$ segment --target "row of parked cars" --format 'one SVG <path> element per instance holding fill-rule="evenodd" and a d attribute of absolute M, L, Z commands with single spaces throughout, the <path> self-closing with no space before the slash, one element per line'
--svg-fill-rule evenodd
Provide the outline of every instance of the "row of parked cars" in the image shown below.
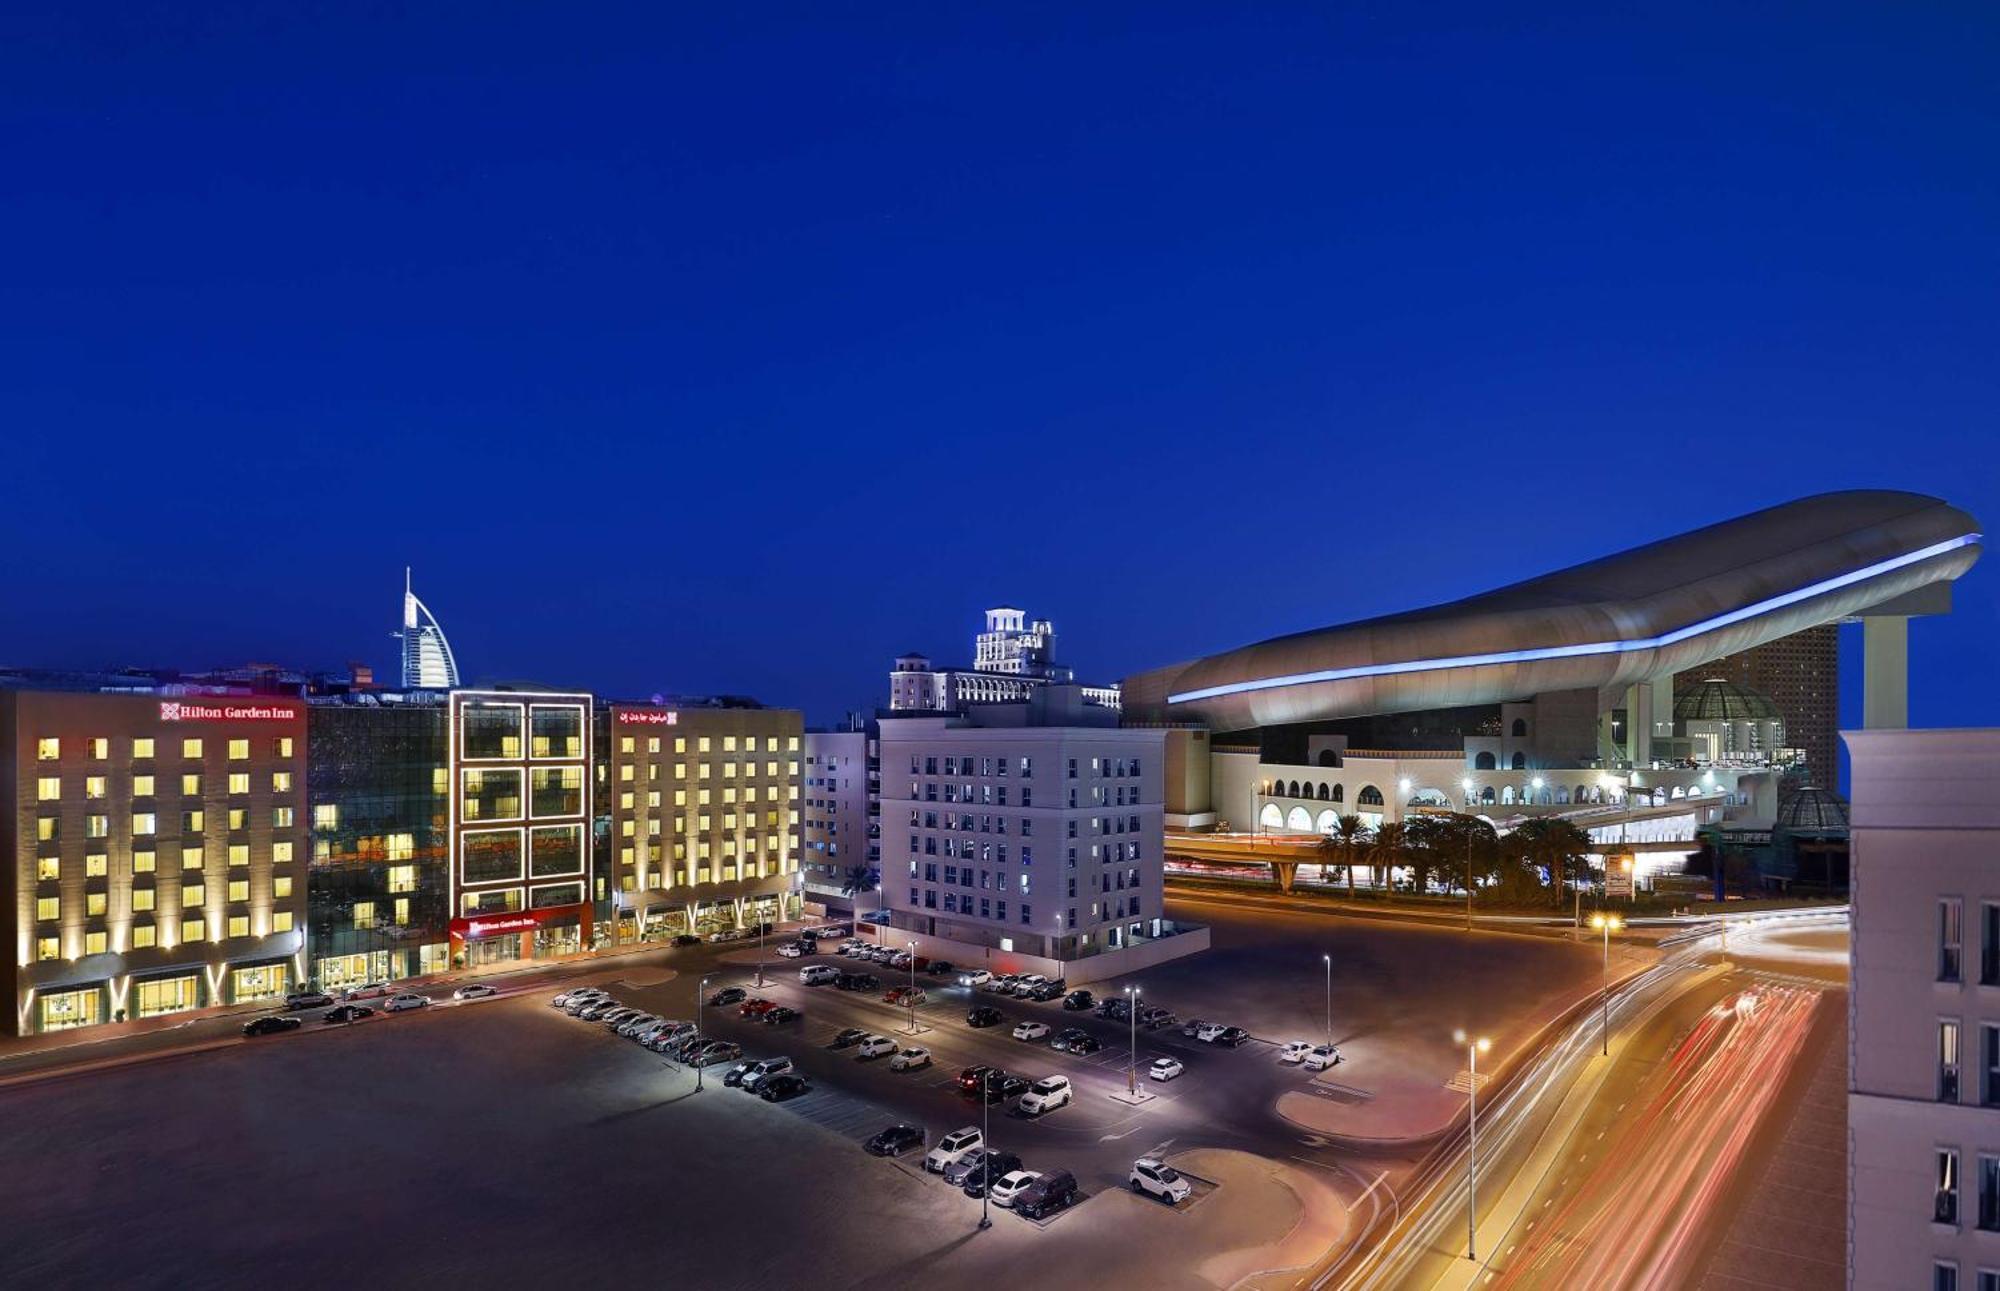
<path fill-rule="evenodd" d="M 352 1002 L 360 999 L 387 997 L 380 1010 L 386 1014 L 429 1008 L 434 1002 L 428 997 L 414 992 L 397 992 L 388 983 L 373 983 L 343 990 L 338 1004 L 330 993 L 314 990 L 293 991 L 285 997 L 284 1012 L 262 1015 L 243 1024 L 242 1033 L 246 1036 L 259 1036 L 297 1030 L 303 1024 L 297 1013 L 316 1008 L 325 1008 L 319 1019 L 322 1024 L 349 1023 L 376 1015 L 376 1008 Z M 497 989 L 484 983 L 468 983 L 452 991 L 453 1000 L 467 1000 L 497 995 Z"/>
<path fill-rule="evenodd" d="M 909 951 L 889 946 L 869 943 L 858 939 L 850 939 L 837 948 L 836 953 L 845 958 L 884 965 L 893 969 L 908 969 L 913 967 L 919 972 L 934 976 L 948 975 L 955 970 L 951 962 L 915 956 Z"/>
<path fill-rule="evenodd" d="M 988 1195 L 994 1205 L 1011 1209 L 1030 1219 L 1040 1220 L 1084 1199 L 1075 1174 L 1065 1169 L 1038 1171 L 1026 1169 L 1019 1155 L 990 1146 L 978 1126 L 967 1126 L 943 1136 L 926 1154 L 922 1166 L 974 1199 Z M 1128 1174 L 1128 1186 L 1137 1194 L 1152 1196 L 1175 1205 L 1191 1196 L 1192 1184 L 1171 1166 L 1153 1156 L 1135 1160 Z M 876 1134 L 864 1143 L 864 1149 L 877 1156 L 898 1156 L 925 1145 L 926 1132 L 919 1126 L 898 1123 Z"/>
<path fill-rule="evenodd" d="M 550 1001 L 551 1005 L 580 1020 L 600 1023 L 612 1031 L 649 1049 L 694 1066 L 737 1061 L 743 1056 L 739 1044 L 702 1035 L 693 1023 L 664 1018 L 624 1004 L 599 987 L 582 987 L 560 993 Z"/>

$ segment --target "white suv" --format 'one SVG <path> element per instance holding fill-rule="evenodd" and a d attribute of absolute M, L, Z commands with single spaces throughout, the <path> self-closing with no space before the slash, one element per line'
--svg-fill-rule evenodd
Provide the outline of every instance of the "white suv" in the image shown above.
<path fill-rule="evenodd" d="M 1064 1076 L 1051 1076 L 1035 1082 L 1018 1103 L 1018 1108 L 1024 1115 L 1037 1116 L 1067 1105 L 1073 1100 L 1073 1091 L 1070 1080 Z"/>
<path fill-rule="evenodd" d="M 793 1070 L 794 1065 L 788 1057 L 779 1057 L 759 1061 L 745 1072 L 740 1081 L 740 1087 L 746 1092 L 755 1092 L 764 1081 L 772 1076 Z"/>
<path fill-rule="evenodd" d="M 1319 1045 L 1310 1050 L 1304 1058 L 1302 1064 L 1306 1070 L 1321 1071 L 1331 1068 L 1342 1060 L 1337 1047 L 1330 1045 Z"/>
<path fill-rule="evenodd" d="M 924 1167 L 927 1171 L 941 1173 L 947 1168 L 975 1149 L 982 1147 L 984 1142 L 981 1130 L 977 1127 L 966 1127 L 944 1136 L 925 1157 Z"/>
<path fill-rule="evenodd" d="M 837 980 L 841 971 L 831 965 L 822 964 L 805 967 L 799 970 L 798 977 L 803 984 L 816 985 Z"/>
<path fill-rule="evenodd" d="M 1155 1197 L 1170 1204 L 1177 1204 L 1191 1195 L 1191 1184 L 1170 1166 L 1155 1158 L 1143 1157 L 1134 1163 L 1129 1176 L 1129 1185 L 1134 1192 Z"/>

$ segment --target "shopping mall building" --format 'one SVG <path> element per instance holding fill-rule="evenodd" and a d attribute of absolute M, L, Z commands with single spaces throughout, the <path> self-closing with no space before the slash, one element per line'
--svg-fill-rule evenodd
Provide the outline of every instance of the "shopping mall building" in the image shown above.
<path fill-rule="evenodd" d="M 1838 768 L 1805 762 L 1804 748 L 1828 761 L 1839 694 L 1833 627 L 1858 620 L 1863 630 L 1865 725 L 1906 725 L 1909 619 L 1949 611 L 1952 583 L 1978 560 L 1982 538 L 1973 517 L 1935 498 L 1883 490 L 1813 496 L 1459 601 L 1267 640 L 1127 678 L 1121 686 L 1126 721 L 1169 726 L 1168 830 L 1312 838 L 1351 813 L 1370 829 L 1417 811 L 1450 810 L 1484 815 L 1503 830 L 1533 815 L 1567 815 L 1608 847 L 1638 848 L 1653 868 L 1675 867 L 1696 845 L 1694 831 L 1726 821 L 1772 821 L 1782 794 L 1815 781 L 1830 789 Z"/>

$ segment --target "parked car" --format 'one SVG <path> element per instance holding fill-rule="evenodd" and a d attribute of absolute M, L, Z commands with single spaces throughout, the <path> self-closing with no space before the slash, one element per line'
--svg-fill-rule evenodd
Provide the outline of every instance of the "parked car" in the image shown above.
<path fill-rule="evenodd" d="M 954 972 L 954 965 L 948 961 L 938 960 L 932 960 L 920 970 L 928 975 L 937 976 L 949 975 Z"/>
<path fill-rule="evenodd" d="M 616 1034 L 626 1038 L 632 1038 L 645 1028 L 661 1020 L 656 1014 L 641 1013 L 631 1018 L 627 1019 L 615 1028 Z"/>
<path fill-rule="evenodd" d="M 390 1013 L 426 1009 L 432 1004 L 432 1000 L 425 996 L 413 993 L 405 993 L 390 997 L 383 1006 L 384 1012 Z"/>
<path fill-rule="evenodd" d="M 899 986 L 891 989 L 884 996 L 884 1001 L 909 1007 L 924 1003 L 927 997 L 922 987 Z"/>
<path fill-rule="evenodd" d="M 925 1134 L 921 1128 L 905 1124 L 895 1124 L 879 1132 L 864 1143 L 864 1147 L 870 1154 L 880 1156 L 899 1156 L 912 1148 L 921 1147 L 925 1140 Z"/>
<path fill-rule="evenodd" d="M 1093 1036 L 1086 1033 L 1073 1037 L 1066 1047 L 1069 1053 L 1079 1056 L 1086 1056 L 1099 1052 L 1103 1045 Z"/>
<path fill-rule="evenodd" d="M 1035 1082 L 1022 1097 L 1019 1108 L 1022 1113 L 1032 1116 L 1038 1116 L 1065 1106 L 1073 1101 L 1073 1089 L 1069 1078 L 1059 1075 L 1046 1077 Z"/>
<path fill-rule="evenodd" d="M 802 968 L 799 972 L 799 980 L 804 984 L 811 986 L 823 985 L 835 981 L 840 975 L 839 970 L 830 965 L 815 965 Z"/>
<path fill-rule="evenodd" d="M 1154 1006 L 1146 1008 L 1139 1015 L 1138 1024 L 1149 1029 L 1158 1029 L 1178 1024 L 1178 1019 L 1174 1013 L 1163 1007 Z"/>
<path fill-rule="evenodd" d="M 285 998 L 284 1008 L 293 1011 L 330 1006 L 335 1002 L 333 997 L 322 991 L 301 991 L 288 994 Z"/>
<path fill-rule="evenodd" d="M 722 1082 L 725 1087 L 740 1087 L 744 1079 L 757 1065 L 757 1060 L 744 1060 L 737 1063 L 722 1075 Z"/>
<path fill-rule="evenodd" d="M 682 1063 L 692 1063 L 700 1050 L 713 1042 L 712 1038 L 704 1035 L 697 1031 L 692 1031 L 680 1037 L 675 1046 L 674 1055 Z"/>
<path fill-rule="evenodd" d="M 1014 1197 L 1013 1210 L 1029 1219 L 1038 1220 L 1075 1203 L 1080 1195 L 1075 1176 L 1068 1169 L 1044 1173 Z"/>
<path fill-rule="evenodd" d="M 600 997 L 605 994 L 601 989 L 593 987 L 571 988 L 559 993 L 550 1000 L 550 1006 L 560 1009 L 575 1001 Z"/>
<path fill-rule="evenodd" d="M 868 1038 L 869 1032 L 856 1028 L 846 1028 L 837 1033 L 831 1043 L 831 1047 L 838 1049 L 848 1047 Z"/>
<path fill-rule="evenodd" d="M 914 958 L 908 951 L 900 951 L 891 955 L 887 961 L 890 967 L 898 969 L 907 969 L 913 965 Z"/>
<path fill-rule="evenodd" d="M 747 991 L 740 987 L 731 986 L 720 989 L 712 993 L 707 1000 L 708 1007 L 718 1007 L 741 1002 L 747 998 Z"/>
<path fill-rule="evenodd" d="M 1088 1010 L 1092 1008 L 1095 1003 L 1093 993 L 1087 989 L 1080 989 L 1069 992 L 1064 998 L 1063 1005 L 1065 1010 L 1079 1011 Z"/>
<path fill-rule="evenodd" d="M 1024 1077 L 997 1070 L 972 1091 L 974 1096 L 990 1104 L 999 1104 L 1025 1094 L 1029 1088 L 1029 1083 Z"/>
<path fill-rule="evenodd" d="M 793 958 L 803 957 L 808 951 L 799 943 L 795 941 L 781 944 L 776 948 L 776 952 L 780 957 Z"/>
<path fill-rule="evenodd" d="M 874 990 L 881 986 L 878 976 L 866 973 L 848 973 L 840 976 L 835 983 L 837 989 L 848 991 Z"/>
<path fill-rule="evenodd" d="M 1039 984 L 1029 992 L 1027 998 L 1037 1002 L 1048 1002 L 1061 998 L 1064 994 L 1064 988 L 1062 983 L 1050 981 Z"/>
<path fill-rule="evenodd" d="M 898 1048 L 897 1042 L 889 1037 L 878 1035 L 871 1035 L 860 1042 L 857 1052 L 861 1059 L 871 1059 L 894 1053 Z"/>
<path fill-rule="evenodd" d="M 1129 1177 L 1129 1185 L 1135 1193 L 1153 1196 L 1171 1205 L 1177 1204 L 1191 1195 L 1192 1185 L 1172 1167 L 1155 1158 L 1143 1157 L 1134 1162 Z"/>
<path fill-rule="evenodd" d="M 809 1092 L 811 1087 L 804 1076 L 796 1072 L 785 1072 L 768 1078 L 759 1085 L 756 1092 L 766 1102 L 778 1102 Z"/>
<path fill-rule="evenodd" d="M 1181 1035 L 1191 1038 L 1198 1038 L 1199 1032 L 1205 1028 L 1214 1028 L 1219 1031 L 1220 1025 L 1196 1018 L 1184 1022 L 1181 1028 Z"/>
<path fill-rule="evenodd" d="M 696 1034 L 694 1024 L 685 1022 L 671 1024 L 663 1028 L 647 1043 L 647 1047 L 661 1054 L 676 1053 L 685 1042 Z"/>
<path fill-rule="evenodd" d="M 1205 1043 L 1214 1043 L 1230 1029 L 1222 1023 L 1205 1022 L 1194 1031 L 1194 1038 Z"/>
<path fill-rule="evenodd" d="M 1311 1041 L 1295 1040 L 1285 1044 L 1278 1052 L 1278 1062 L 1285 1064 L 1301 1063 L 1314 1047 Z"/>
<path fill-rule="evenodd" d="M 1026 997 L 1036 988 L 1048 981 L 1046 975 L 1036 974 L 1027 974 L 1015 978 L 1010 985 L 1011 993 L 1021 997 Z"/>
<path fill-rule="evenodd" d="M 1051 1048 L 1061 1051 L 1067 1051 L 1073 1042 L 1088 1035 L 1077 1027 L 1069 1027 L 1057 1033 L 1050 1041 Z"/>
<path fill-rule="evenodd" d="M 679 934 L 672 939 L 672 946 L 681 947 L 698 945 L 701 941 L 700 937 L 690 934 Z"/>
<path fill-rule="evenodd" d="M 1015 979 L 1012 974 L 1001 974 L 990 978 L 982 984 L 980 989 L 993 993 L 1002 994 L 1011 994 Z"/>
<path fill-rule="evenodd" d="M 1114 1021 L 1127 1021 L 1130 1016 L 1130 1005 L 1128 999 L 1112 997 L 1100 1001 L 1095 1009 L 1099 1016 Z"/>
<path fill-rule="evenodd" d="M 802 1016 L 799 1010 L 786 1006 L 781 1006 L 770 1010 L 762 1015 L 760 1020 L 767 1025 L 780 1025 L 794 1021 Z"/>
<path fill-rule="evenodd" d="M 982 1079 L 989 1073 L 1000 1074 L 1002 1069 L 989 1065 L 974 1065 L 963 1068 L 956 1079 L 961 1092 L 970 1093 L 976 1092 Z"/>
<path fill-rule="evenodd" d="M 940 1173 L 968 1154 L 983 1146 L 984 1140 L 981 1129 L 976 1126 L 968 1126 L 944 1135 L 925 1157 L 924 1168 L 929 1172 Z"/>
<path fill-rule="evenodd" d="M 1240 1047 L 1252 1038 L 1250 1033 L 1244 1028 L 1237 1026 L 1227 1026 L 1214 1038 L 1214 1043 L 1233 1048 Z"/>
<path fill-rule="evenodd" d="M 1303 1060 L 1303 1065 L 1307 1070 L 1318 1071 L 1327 1070 L 1341 1062 L 1342 1058 L 1336 1046 L 1328 1045 L 1319 1045 L 1310 1050 Z"/>
<path fill-rule="evenodd" d="M 253 1037 L 299 1029 L 302 1024 L 300 1018 L 283 1014 L 267 1014 L 253 1019 L 243 1024 L 241 1029 L 243 1035 Z"/>
<path fill-rule="evenodd" d="M 614 1032 L 618 1031 L 627 1022 L 645 1016 L 644 1011 L 632 1006 L 624 1006 L 607 1011 L 595 1020 Z"/>
<path fill-rule="evenodd" d="M 392 986 L 387 981 L 378 981 L 351 986 L 341 991 L 341 1000 L 346 1001 L 385 997 L 392 993 Z"/>
<path fill-rule="evenodd" d="M 1018 1197 L 1041 1178 L 1039 1172 L 1018 1169 L 1000 1177 L 991 1184 L 991 1198 L 993 1205 L 1011 1209 Z"/>
<path fill-rule="evenodd" d="M 712 944 L 723 943 L 739 939 L 743 934 L 735 930 L 723 929 L 708 933 L 707 941 Z"/>
<path fill-rule="evenodd" d="M 989 1186 L 1022 1169 L 1021 1157 L 1011 1152 L 982 1149 L 979 1160 L 965 1171 L 961 1185 L 966 1196 L 977 1199 L 983 1195 Z"/>
<path fill-rule="evenodd" d="M 716 1040 L 709 1042 L 696 1052 L 693 1060 L 696 1065 L 705 1066 L 721 1062 L 732 1062 L 741 1058 L 742 1052 L 741 1047 L 733 1042 Z"/>
<path fill-rule="evenodd" d="M 375 1010 L 368 1006 L 356 1004 L 339 1004 L 321 1014 L 321 1021 L 328 1024 L 353 1022 L 374 1015 Z"/>
<path fill-rule="evenodd" d="M 985 970 L 976 970 L 963 974 L 959 978 L 959 985 L 976 988 L 983 986 L 992 980 L 992 974 Z"/>
<path fill-rule="evenodd" d="M 644 1026 L 634 1031 L 630 1038 L 643 1045 L 650 1045 L 662 1035 L 687 1024 L 680 1021 L 655 1017 Z"/>
<path fill-rule="evenodd" d="M 496 988 L 484 983 L 472 983 L 457 987 L 452 994 L 452 998 L 456 1000 L 467 1000 L 495 996 L 499 993 Z"/>
<path fill-rule="evenodd" d="M 1018 1024 L 1013 1028 L 1012 1035 L 1015 1040 L 1036 1041 L 1044 1039 L 1050 1034 L 1051 1029 L 1048 1024 L 1037 1021 L 1029 1021 Z"/>
<path fill-rule="evenodd" d="M 739 1016 L 745 1018 L 753 1018 L 759 1016 L 779 1006 L 776 1002 L 762 997 L 744 1000 L 739 1009 Z"/>
<path fill-rule="evenodd" d="M 1175 1079 L 1185 1071 L 1184 1064 L 1177 1059 L 1170 1057 L 1163 1057 L 1155 1059 L 1147 1073 L 1152 1080 L 1163 1082 Z"/>
<path fill-rule="evenodd" d="M 794 1070 L 794 1065 L 789 1057 L 777 1057 L 762 1060 L 751 1064 L 750 1069 L 741 1079 L 741 1085 L 746 1091 L 756 1092 L 769 1077 Z"/>
<path fill-rule="evenodd" d="M 586 1021 L 595 1020 L 615 1009 L 623 1006 L 620 1001 L 607 995 L 587 997 L 580 1001 L 573 1000 L 564 1010 L 571 1016 Z"/>
<path fill-rule="evenodd" d="M 966 1024 L 974 1028 L 983 1028 L 998 1025 L 1004 1021 L 1004 1016 L 999 1009 L 992 1006 L 978 1006 L 969 1011 Z"/>
<path fill-rule="evenodd" d="M 890 1059 L 889 1067 L 893 1071 L 915 1070 L 932 1066 L 932 1055 L 927 1048 L 920 1046 L 904 1047 Z"/>

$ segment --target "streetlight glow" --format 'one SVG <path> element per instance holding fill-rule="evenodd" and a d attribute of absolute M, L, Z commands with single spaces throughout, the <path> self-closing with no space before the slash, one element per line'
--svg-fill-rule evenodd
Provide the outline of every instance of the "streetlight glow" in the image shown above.
<path fill-rule="evenodd" d="M 1487 1037 L 1469 1038 L 1466 1031 L 1459 1029 L 1454 1032 L 1455 1042 L 1466 1045 L 1469 1065 L 1468 1116 L 1468 1204 L 1467 1259 L 1476 1261 L 1477 1138 L 1476 1133 L 1477 1056 L 1490 1048 L 1490 1041 Z"/>

